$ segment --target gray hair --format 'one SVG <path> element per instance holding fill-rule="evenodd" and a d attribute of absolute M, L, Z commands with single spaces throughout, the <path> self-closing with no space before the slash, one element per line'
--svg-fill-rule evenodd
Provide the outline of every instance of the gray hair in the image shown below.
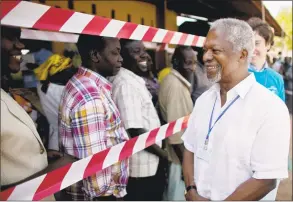
<path fill-rule="evenodd" d="M 248 53 L 248 62 L 250 62 L 252 57 L 253 52 L 255 47 L 255 42 L 254 33 L 252 29 L 247 22 L 241 20 L 230 18 L 225 18 L 217 20 L 211 24 L 210 30 L 214 29 L 226 33 L 226 40 L 230 42 L 232 44 L 233 50 L 233 51 L 237 51 L 246 50 Z"/>

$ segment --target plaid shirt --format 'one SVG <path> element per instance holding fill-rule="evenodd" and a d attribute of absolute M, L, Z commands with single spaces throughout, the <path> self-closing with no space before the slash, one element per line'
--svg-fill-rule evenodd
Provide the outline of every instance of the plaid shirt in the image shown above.
<path fill-rule="evenodd" d="M 71 78 L 65 87 L 60 104 L 59 113 L 59 130 L 61 141 L 61 148 L 66 153 L 81 159 L 99 152 L 129 139 L 127 134 L 121 123 L 120 115 L 114 103 L 111 98 L 111 84 L 104 78 L 91 70 L 80 67 L 78 72 Z M 70 191 L 73 197 L 82 195 L 81 186 L 87 201 L 96 197 L 113 195 L 119 198 L 126 195 L 126 186 L 128 178 L 128 160 L 123 160 L 83 180 L 82 183 L 77 183 Z"/>

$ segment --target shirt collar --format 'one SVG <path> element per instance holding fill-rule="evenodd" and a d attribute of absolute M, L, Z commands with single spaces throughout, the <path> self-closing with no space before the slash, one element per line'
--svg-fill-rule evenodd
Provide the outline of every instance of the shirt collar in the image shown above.
<path fill-rule="evenodd" d="M 232 94 L 235 93 L 241 97 L 243 99 L 244 99 L 246 95 L 249 91 L 252 86 L 256 81 L 255 77 L 253 73 L 249 73 L 251 74 L 243 80 L 234 87 L 227 92 L 227 96 L 229 96 L 232 92 Z M 220 85 L 217 83 L 210 88 L 213 90 L 217 93 L 221 92 L 220 91 Z"/>
<path fill-rule="evenodd" d="M 268 64 L 266 61 L 265 64 L 264 64 L 262 69 L 260 70 L 258 70 L 255 66 L 251 64 L 249 65 L 249 69 L 250 69 L 257 72 L 261 72 L 268 68 L 269 68 Z"/>
<path fill-rule="evenodd" d="M 78 70 L 77 74 L 82 75 L 91 79 L 95 80 L 96 84 L 99 86 L 101 85 L 102 86 L 109 91 L 111 91 L 112 87 L 111 83 L 105 78 L 99 74 L 89 69 L 84 67 L 80 67 Z"/>
<path fill-rule="evenodd" d="M 146 84 L 145 80 L 141 77 L 137 75 L 131 71 L 125 68 L 121 67 L 121 68 L 116 76 L 109 77 L 109 81 L 113 84 L 119 80 L 121 79 L 121 77 L 129 79 L 130 81 L 133 80 L 143 85 L 147 85 Z"/>
<path fill-rule="evenodd" d="M 179 72 L 174 69 L 171 70 L 171 74 L 172 74 L 178 78 L 190 91 L 191 89 L 191 83 L 184 78 Z"/>

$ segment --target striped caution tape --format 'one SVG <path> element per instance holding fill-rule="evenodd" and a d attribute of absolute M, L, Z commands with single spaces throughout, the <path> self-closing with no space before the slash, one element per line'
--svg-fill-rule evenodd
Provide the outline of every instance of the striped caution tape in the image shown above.
<path fill-rule="evenodd" d="M 128 158 L 134 154 L 176 133 L 181 131 L 187 127 L 189 116 L 186 116 L 167 124 L 136 137 L 107 149 L 93 155 L 80 160 L 57 169 L 34 179 L 1 192 L 0 197 L 1 200 L 40 200 L 53 194 L 73 184 L 98 172 L 124 159 Z"/>
<path fill-rule="evenodd" d="M 188 34 L 161 29 L 144 25 L 137 24 L 113 19 L 109 19 L 101 17 L 63 9 L 48 6 L 25 1 L 18 1 L 9 0 L 1 2 L 1 12 L 0 17 L 2 25 L 15 26 L 25 28 L 32 28 L 36 29 L 62 32 L 80 34 L 98 35 L 102 36 L 122 38 L 160 43 L 178 44 L 181 45 L 202 47 L 205 40 L 205 37 Z"/>

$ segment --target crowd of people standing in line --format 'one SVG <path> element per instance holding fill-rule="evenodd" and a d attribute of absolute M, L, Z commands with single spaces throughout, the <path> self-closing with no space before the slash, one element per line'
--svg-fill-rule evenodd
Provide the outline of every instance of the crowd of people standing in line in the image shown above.
<path fill-rule="evenodd" d="M 164 69 L 156 79 L 152 72 L 153 62 L 142 42 L 130 40 L 86 35 L 80 35 L 77 46 L 83 64 L 77 68 L 73 67 L 71 58 L 50 53 L 44 62 L 34 69 L 35 76 L 38 80 L 37 90 L 44 113 L 50 126 L 49 130 L 48 147 L 45 147 L 33 121 L 26 111 L 11 97 L 10 74 L 19 71 L 21 61 L 19 57 L 24 46 L 20 41 L 20 29 L 1 26 L 1 73 L 1 187 L 7 188 L 31 179 L 68 162 L 72 162 L 89 156 L 182 117 L 191 114 L 187 129 L 149 147 L 83 180 L 48 198 L 50 200 L 104 200 L 111 201 L 120 200 L 137 201 L 182 200 L 256 200 L 264 198 L 274 200 L 280 179 L 287 178 L 290 127 L 288 110 L 285 104 L 285 87 L 283 77 L 269 66 L 266 60 L 267 54 L 273 44 L 273 33 L 269 25 L 257 18 L 252 18 L 247 22 L 234 19 L 222 19 L 215 21 L 211 27 L 203 48 L 203 65 L 198 61 L 197 54 L 191 47 L 181 46 L 176 47 L 172 59 L 172 68 Z"/>

